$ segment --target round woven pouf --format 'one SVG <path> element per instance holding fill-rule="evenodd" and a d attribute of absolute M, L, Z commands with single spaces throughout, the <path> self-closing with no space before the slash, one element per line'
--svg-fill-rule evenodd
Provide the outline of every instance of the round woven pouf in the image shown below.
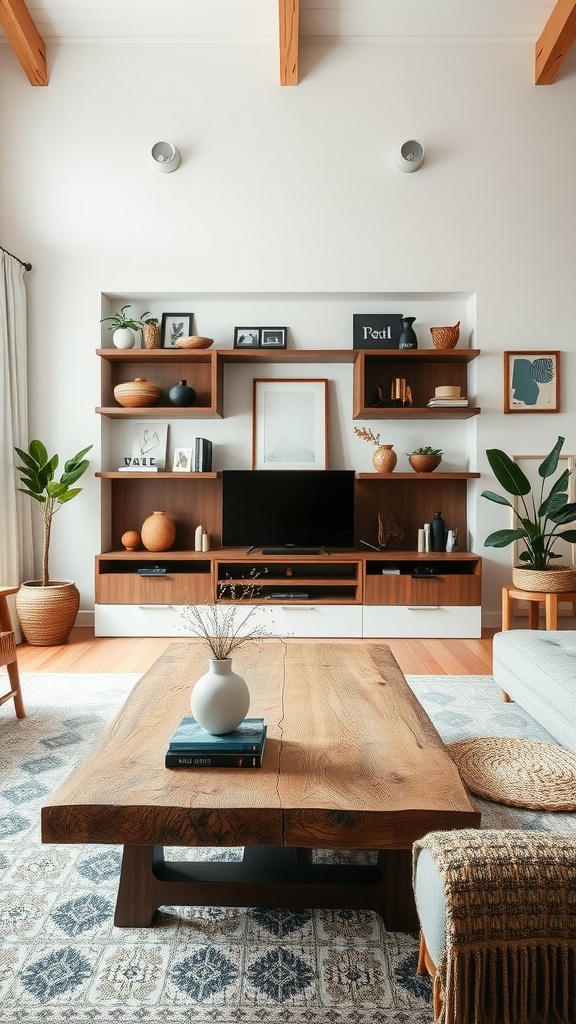
<path fill-rule="evenodd" d="M 461 777 L 472 793 L 489 800 L 508 805 L 536 810 L 557 811 L 576 811 L 576 753 L 559 746 L 540 741 L 518 738 L 496 737 L 480 737 L 458 741 L 449 745 L 448 749 L 459 770 Z"/>

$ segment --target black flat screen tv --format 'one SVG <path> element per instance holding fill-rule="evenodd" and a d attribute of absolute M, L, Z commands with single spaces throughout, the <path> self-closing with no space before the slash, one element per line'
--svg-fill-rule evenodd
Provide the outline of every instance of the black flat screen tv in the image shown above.
<path fill-rule="evenodd" d="M 274 553 L 289 553 L 294 549 L 353 549 L 355 542 L 355 472 L 346 470 L 252 470 L 223 470 L 222 546 L 275 549 Z"/>

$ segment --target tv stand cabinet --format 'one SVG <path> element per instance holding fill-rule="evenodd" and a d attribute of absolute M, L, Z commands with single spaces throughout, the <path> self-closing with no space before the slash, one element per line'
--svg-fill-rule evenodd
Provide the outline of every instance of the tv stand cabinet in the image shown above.
<path fill-rule="evenodd" d="M 256 577 L 258 592 L 249 601 L 271 632 L 279 636 L 322 637 L 480 637 L 482 558 L 469 551 L 421 554 L 416 553 L 418 528 L 440 507 L 449 527 L 458 529 L 462 544 L 468 536 L 467 510 L 469 482 L 480 475 L 472 472 L 419 474 L 408 472 L 356 473 L 356 549 L 352 551 L 286 552 L 221 548 L 221 477 L 219 473 L 127 472 L 114 469 L 100 471 L 102 503 L 102 553 L 96 556 L 95 633 L 100 636 L 188 636 L 182 614 L 185 604 L 215 602 L 223 585 L 234 583 L 238 589 Z M 283 350 L 279 351 L 99 349 L 102 369 L 101 414 L 103 425 L 142 419 L 202 419 L 224 417 L 224 364 L 230 372 L 249 363 L 351 363 L 353 376 L 353 405 L 350 419 L 463 419 L 480 413 L 478 408 L 430 410 L 423 404 L 433 381 L 452 381 L 466 387 L 466 367 L 479 353 L 475 350 L 442 351 Z M 131 410 L 114 404 L 113 386 L 139 375 L 159 383 L 164 394 L 177 377 L 192 376 L 198 399 L 192 408 L 175 408 L 161 397 L 158 405 Z M 177 535 L 173 548 L 164 553 L 118 549 L 123 532 L 138 528 L 153 509 L 164 509 L 173 516 Z M 384 375 L 409 375 L 414 387 L 415 405 L 409 409 L 377 409 L 369 405 L 374 388 Z M 379 511 L 389 511 L 402 526 L 405 536 L 399 548 L 376 551 L 360 542 L 375 543 Z M 211 551 L 194 551 L 194 531 L 200 522 L 210 537 Z M 422 564 L 433 567 L 433 577 L 413 577 L 413 568 Z M 167 569 L 160 575 L 140 575 L 137 570 L 159 564 Z M 393 575 L 384 571 L 392 563 L 399 569 Z"/>

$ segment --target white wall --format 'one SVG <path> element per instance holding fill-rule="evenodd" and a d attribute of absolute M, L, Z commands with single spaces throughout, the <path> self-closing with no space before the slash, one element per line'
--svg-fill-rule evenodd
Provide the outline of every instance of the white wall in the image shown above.
<path fill-rule="evenodd" d="M 50 86 L 33 89 L 7 46 L 0 47 L 1 243 L 35 265 L 27 280 L 30 314 L 30 432 L 66 456 L 94 440 L 94 465 L 99 466 L 99 363 L 93 353 L 100 343 L 101 294 L 228 292 L 477 292 L 478 400 L 484 411 L 470 432 L 483 487 L 494 486 L 484 455 L 486 447 L 499 446 L 514 454 L 548 452 L 559 433 L 566 437 L 565 452 L 575 452 L 573 271 L 576 62 L 570 54 L 557 85 L 533 86 L 533 47 L 523 44 L 394 42 L 380 44 L 304 45 L 299 87 L 279 87 L 276 47 L 253 43 L 182 46 L 65 46 L 49 50 Z M 555 415 L 502 415 L 502 351 L 516 349 L 561 349 L 563 362 L 562 413 Z M 78 581 L 85 611 L 93 604 L 93 556 L 100 544 L 98 484 L 90 475 L 83 494 L 54 523 L 51 575 Z M 509 576 L 510 554 L 481 547 L 488 531 L 507 524 L 506 512 L 480 499 L 474 548 L 485 555 L 485 622 L 498 622 L 499 587 Z M 417 174 L 397 172 L 393 158 L 396 145 L 413 136 L 426 144 L 426 163 Z M 182 151 L 182 165 L 175 174 L 158 174 L 148 152 L 159 139 L 172 140 Z M 367 446 L 357 442 L 358 469 L 366 468 Z M 408 451 L 399 432 L 396 447 Z M 382 420 L 374 426 L 391 434 Z"/>

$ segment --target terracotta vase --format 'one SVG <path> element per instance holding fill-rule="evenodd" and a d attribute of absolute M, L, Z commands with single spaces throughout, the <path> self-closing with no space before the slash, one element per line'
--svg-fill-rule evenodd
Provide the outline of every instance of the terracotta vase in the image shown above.
<path fill-rule="evenodd" d="M 152 405 L 159 399 L 161 392 L 161 388 L 154 384 L 138 377 L 131 381 L 116 385 L 114 389 L 114 398 L 121 405 L 128 408 L 147 407 Z"/>
<path fill-rule="evenodd" d="M 191 708 L 193 716 L 206 731 L 215 735 L 222 735 L 232 731 L 239 726 L 246 716 L 250 705 L 250 695 L 248 687 L 243 677 L 232 671 L 231 659 L 209 659 L 209 669 L 194 685 L 191 695 Z"/>
<path fill-rule="evenodd" d="M 176 532 L 174 523 L 170 515 L 163 511 L 155 511 L 143 522 L 141 530 L 141 541 L 145 548 L 150 551 L 165 551 L 171 548 L 174 542 Z"/>
<path fill-rule="evenodd" d="M 373 465 L 377 472 L 384 473 L 389 473 L 393 471 L 397 463 L 397 455 L 393 450 L 393 445 L 382 445 L 375 450 L 372 456 Z"/>

